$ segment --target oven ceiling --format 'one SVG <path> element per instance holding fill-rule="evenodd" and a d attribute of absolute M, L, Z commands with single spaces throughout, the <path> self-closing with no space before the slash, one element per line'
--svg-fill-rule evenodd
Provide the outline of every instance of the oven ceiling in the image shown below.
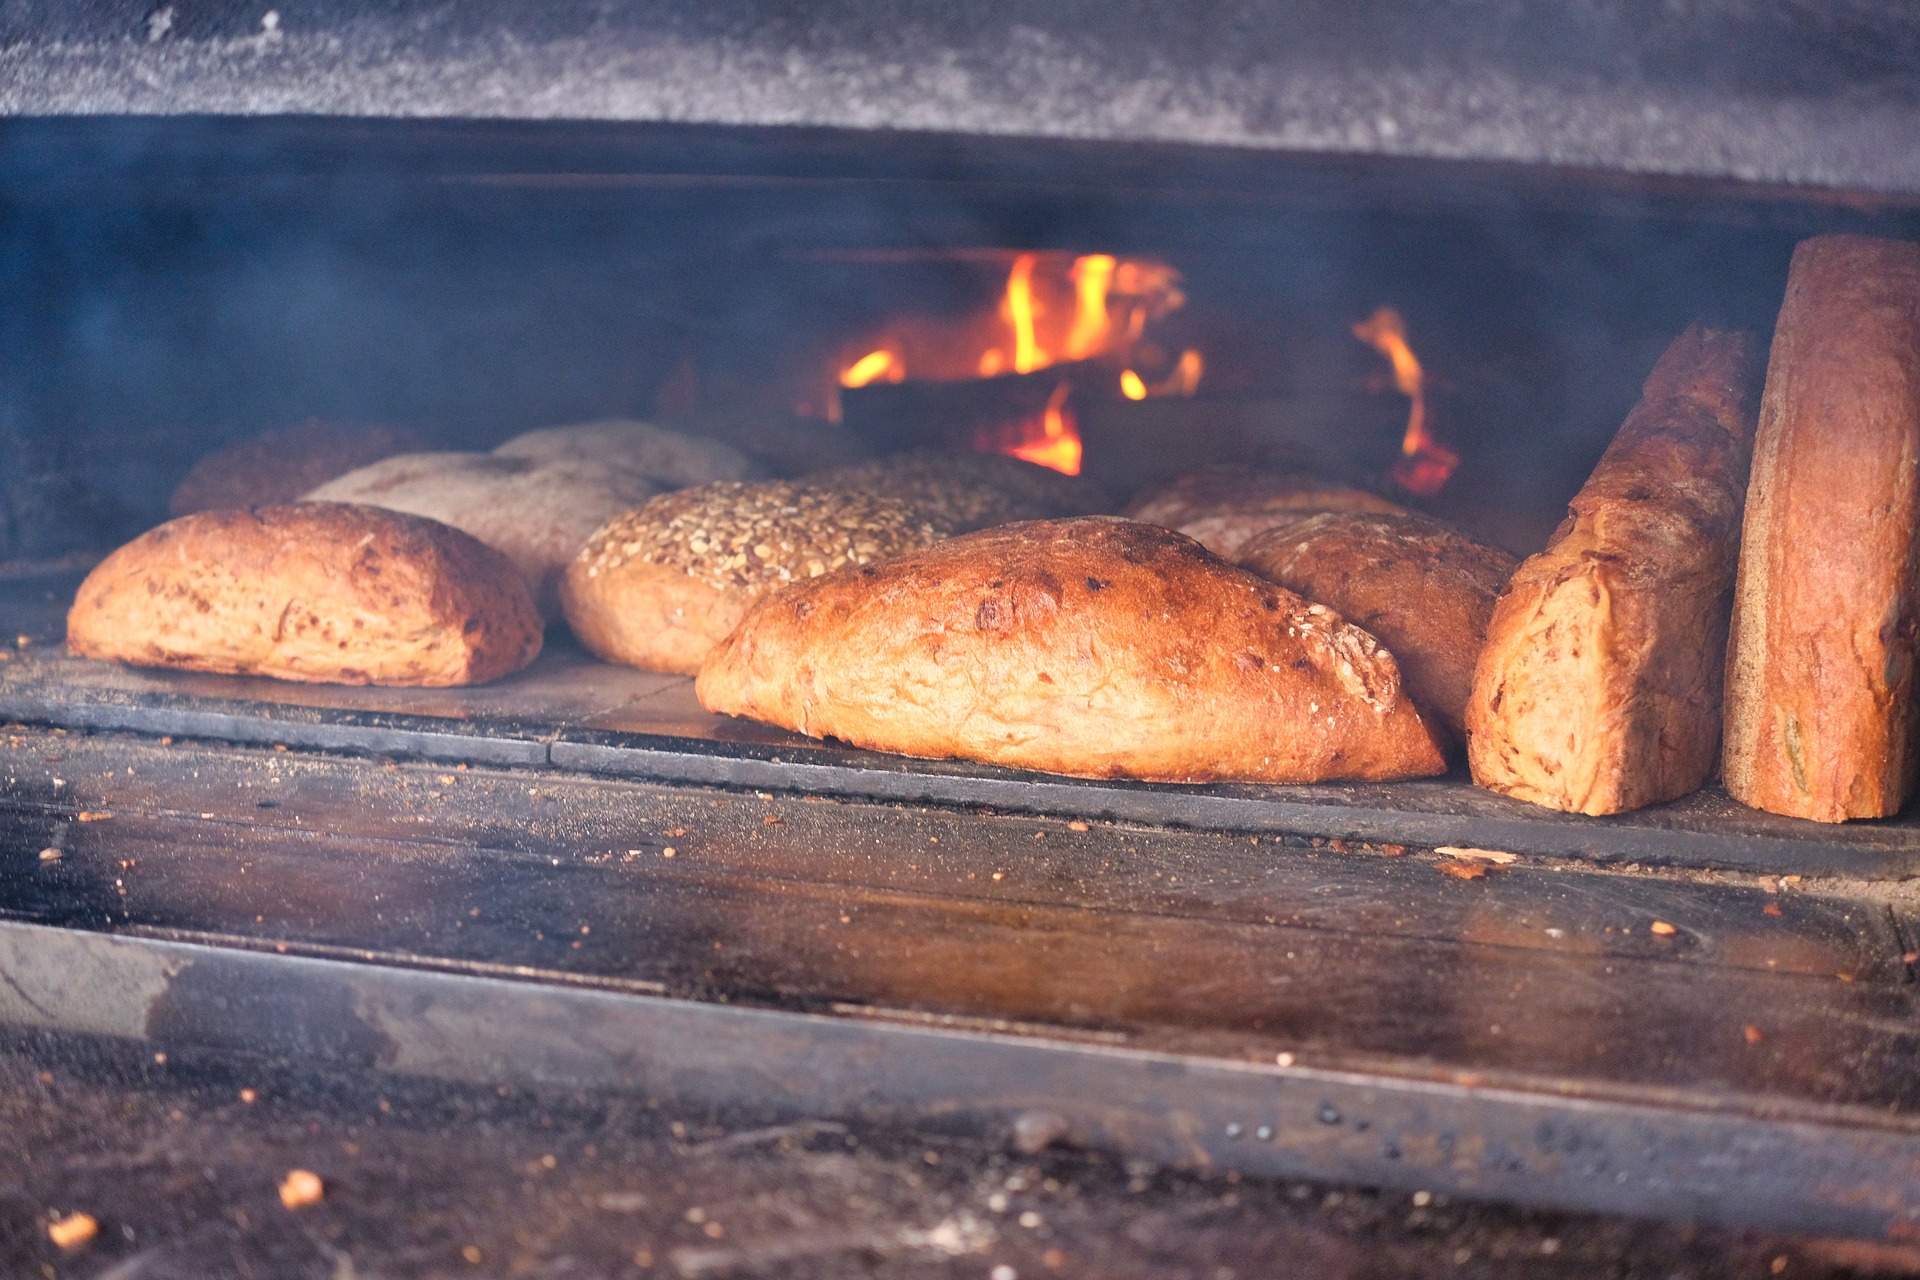
<path fill-rule="evenodd" d="M 1905 197 L 1920 195 L 1920 7 L 1867 0 L 1460 0 L 1453 3 L 1205 0 L 741 0 L 624 4 L 578 0 L 385 0 L 379 3 L 263 0 L 0 0 L 0 113 L 11 115 L 181 114 L 646 121 L 768 126 L 794 125 L 1173 143 L 1571 166 L 1625 173 L 1723 179 Z"/>

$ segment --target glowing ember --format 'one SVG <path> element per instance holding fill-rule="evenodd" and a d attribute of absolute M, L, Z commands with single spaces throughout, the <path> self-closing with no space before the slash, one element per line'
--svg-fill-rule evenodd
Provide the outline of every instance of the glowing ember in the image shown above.
<path fill-rule="evenodd" d="M 1026 438 L 1001 450 L 1013 456 L 1071 475 L 1080 474 L 1083 447 L 1073 416 L 1065 404 L 1072 389 L 1071 384 L 1063 381 L 1053 390 L 1040 421 L 1041 430 L 1038 436 Z"/>
<path fill-rule="evenodd" d="M 1133 369 L 1125 369 L 1120 375 L 1119 384 L 1122 395 L 1129 400 L 1142 400 L 1148 397 L 1148 390 L 1143 379 Z"/>
<path fill-rule="evenodd" d="M 1407 341 L 1403 320 L 1396 310 L 1382 305 L 1373 315 L 1353 326 L 1354 336 L 1384 354 L 1391 363 L 1396 389 L 1411 400 L 1408 424 L 1402 441 L 1402 457 L 1393 472 L 1396 481 L 1411 492 L 1424 496 L 1436 495 L 1445 484 L 1459 460 L 1457 454 L 1438 442 L 1428 430 L 1424 371 Z"/>
<path fill-rule="evenodd" d="M 842 387 L 862 387 L 879 380 L 900 381 L 905 377 L 902 364 L 890 350 L 880 349 L 871 352 L 856 361 L 841 373 L 839 381 Z"/>

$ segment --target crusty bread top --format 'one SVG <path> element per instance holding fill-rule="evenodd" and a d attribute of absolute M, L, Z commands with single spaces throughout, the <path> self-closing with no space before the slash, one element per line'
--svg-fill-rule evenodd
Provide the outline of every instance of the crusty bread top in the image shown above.
<path fill-rule="evenodd" d="M 857 744 L 922 756 L 957 756 L 1069 774 L 1177 781 L 1232 779 L 1285 782 L 1428 775 L 1445 768 L 1430 731 L 1402 692 L 1396 663 L 1371 636 L 1331 612 L 1214 557 L 1188 538 L 1155 526 L 1106 517 L 1004 525 L 773 592 L 706 658 L 696 687 L 703 706 Z"/>
<path fill-rule="evenodd" d="M 386 426 L 340 424 L 311 419 L 298 425 L 270 431 L 231 444 L 198 460 L 172 494 L 168 510 L 175 517 L 203 510 L 241 508 L 294 501 L 320 484 L 391 455 L 421 448 L 421 440 L 410 429 Z"/>
<path fill-rule="evenodd" d="M 199 512 L 161 525 L 113 552 L 83 582 L 68 616 L 68 644 L 78 654 L 145 665 L 338 683 L 440 686 L 483 682 L 522 668 L 540 651 L 542 628 L 527 587 L 504 556 L 461 531 L 428 519 L 362 505 L 299 503 L 247 509 Z"/>
<path fill-rule="evenodd" d="M 664 488 L 679 488 L 725 480 L 743 480 L 764 477 L 766 469 L 728 443 L 664 429 L 646 422 L 623 419 L 608 420 L 540 428 L 513 437 L 492 450 L 495 456 L 544 462 L 561 461 L 593 463 L 633 471 Z"/>
<path fill-rule="evenodd" d="M 917 450 L 815 477 L 821 483 L 865 488 L 902 499 L 922 511 L 930 519 L 958 534 L 1013 521 L 1100 513 L 1111 509 L 1111 499 L 1092 481 L 1004 455 L 954 453 L 931 450 Z"/>
<path fill-rule="evenodd" d="M 789 481 L 719 482 L 662 495 L 609 521 L 589 538 L 577 557 L 575 571 L 592 579 L 636 561 L 677 569 L 718 590 L 760 590 L 928 545 L 945 535 L 946 529 L 894 497 L 854 487 Z"/>
<path fill-rule="evenodd" d="M 1312 474 L 1262 471 L 1226 466 L 1209 466 L 1161 481 L 1136 495 L 1121 512 L 1128 518 L 1180 530 L 1197 519 L 1225 514 L 1302 510 L 1332 510 L 1402 512 L 1406 509 L 1384 498 L 1336 480 Z"/>
<path fill-rule="evenodd" d="M 1265 578 L 1328 607 L 1381 640 L 1395 656 L 1415 704 L 1464 741 L 1464 716 L 1475 668 L 1499 594 L 1519 562 L 1514 557 L 1440 521 L 1410 513 L 1332 511 L 1313 513 L 1248 540 L 1236 562 Z"/>

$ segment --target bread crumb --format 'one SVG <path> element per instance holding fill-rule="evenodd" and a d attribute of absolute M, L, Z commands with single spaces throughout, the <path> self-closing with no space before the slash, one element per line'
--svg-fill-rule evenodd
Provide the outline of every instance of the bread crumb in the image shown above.
<path fill-rule="evenodd" d="M 1669 936 L 1677 933 L 1677 927 L 1665 921 L 1657 920 L 1649 924 L 1650 931 L 1656 935 Z"/>
<path fill-rule="evenodd" d="M 1435 864 L 1437 870 L 1444 874 L 1465 880 L 1484 877 L 1487 873 L 1487 865 L 1481 861 L 1458 860 L 1450 860 Z"/>
<path fill-rule="evenodd" d="M 1444 857 L 1484 861 L 1500 865 L 1507 865 L 1518 861 L 1518 856 L 1512 853 L 1471 847 L 1439 846 L 1433 852 Z"/>
<path fill-rule="evenodd" d="M 75 1212 L 49 1224 L 47 1230 L 48 1238 L 63 1250 L 75 1249 L 92 1240 L 98 1234 L 98 1224 L 95 1218 L 83 1212 Z"/>
<path fill-rule="evenodd" d="M 1068 829 L 1077 832 L 1085 832 L 1089 830 L 1089 824 L 1084 821 L 1075 820 L 1068 823 Z"/>
<path fill-rule="evenodd" d="M 318 1176 L 304 1169 L 292 1169 L 279 1186 L 279 1196 L 284 1206 L 290 1210 L 306 1207 L 319 1202 L 324 1196 L 324 1184 Z"/>

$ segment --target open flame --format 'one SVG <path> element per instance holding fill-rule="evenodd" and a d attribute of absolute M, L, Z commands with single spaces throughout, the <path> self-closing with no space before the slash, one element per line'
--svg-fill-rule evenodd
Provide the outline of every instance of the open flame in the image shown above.
<path fill-rule="evenodd" d="M 1037 372 L 1065 362 L 1101 362 L 1108 368 L 1098 376 L 1104 394 L 1111 394 L 1116 364 L 1119 394 L 1130 399 L 1196 393 L 1205 366 L 1199 351 L 1185 351 L 1172 363 L 1143 338 L 1147 325 L 1184 305 L 1178 273 L 1163 263 L 1104 254 L 1071 255 L 1052 251 L 1025 251 L 1014 255 L 996 308 L 956 322 L 909 317 L 889 326 L 885 333 L 847 350 L 839 362 L 828 415 L 837 417 L 839 389 L 906 380 L 953 381 Z M 1083 449 L 1069 400 L 1075 384 L 1095 375 L 1075 371 L 1054 387 L 1043 414 L 982 433 L 974 443 L 980 450 L 1003 452 L 1076 475 Z M 1151 379 L 1138 368 L 1165 370 Z"/>
<path fill-rule="evenodd" d="M 1391 363 L 1395 388 L 1411 400 L 1408 424 L 1402 442 L 1402 457 L 1393 470 L 1394 479 L 1409 491 L 1425 497 L 1439 493 L 1458 464 L 1459 455 L 1436 440 L 1428 429 L 1425 377 L 1421 364 L 1407 342 L 1404 323 L 1397 310 L 1384 305 L 1352 328 L 1353 335 L 1385 355 Z"/>

